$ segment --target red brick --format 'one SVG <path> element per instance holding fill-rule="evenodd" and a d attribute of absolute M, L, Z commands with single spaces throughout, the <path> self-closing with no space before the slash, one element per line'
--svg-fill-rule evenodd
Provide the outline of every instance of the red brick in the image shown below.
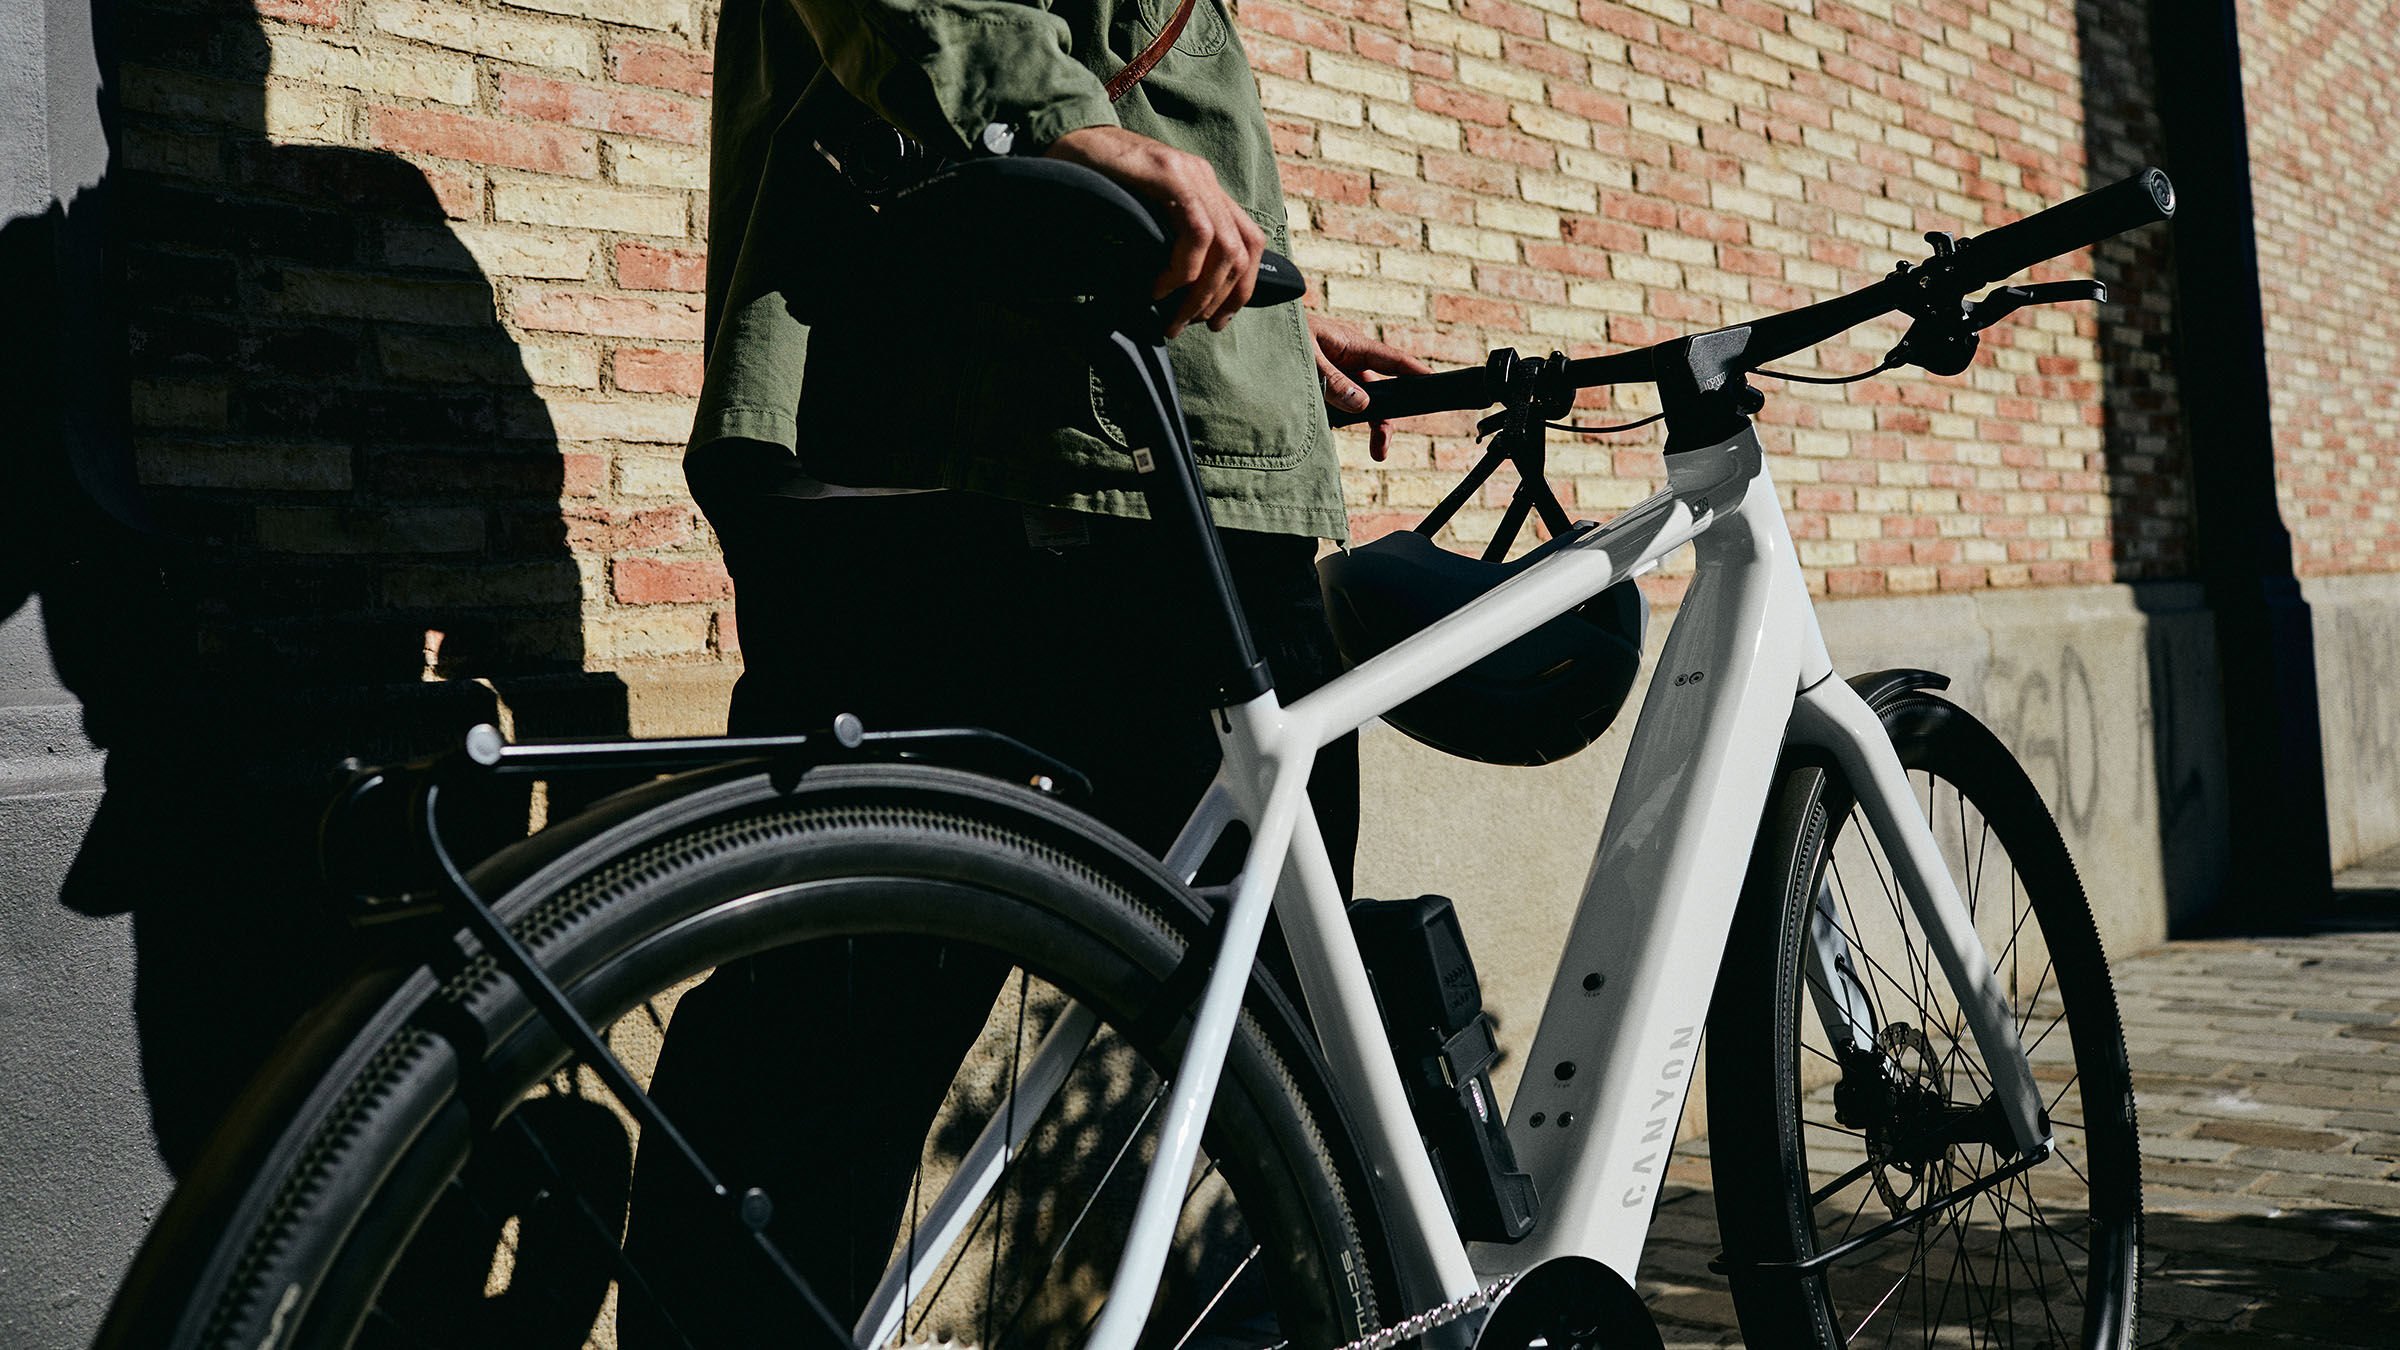
<path fill-rule="evenodd" d="M 625 41 L 610 46 L 610 66 L 612 77 L 619 82 L 660 88 L 693 95 L 709 95 L 712 85 L 713 57 L 711 53 L 649 42 Z"/>
<path fill-rule="evenodd" d="M 1286 165 L 1281 168 L 1285 190 L 1302 199 L 1331 201 L 1352 204 L 1365 204 L 1370 198 L 1370 179 L 1363 173 L 1313 164 Z"/>
<path fill-rule="evenodd" d="M 577 84 L 516 71 L 504 71 L 499 78 L 499 107 L 507 115 L 693 144 L 705 143 L 708 105 L 691 100 L 636 90 L 613 90 L 598 86 Z"/>
<path fill-rule="evenodd" d="M 1509 122 L 1509 106 L 1506 100 L 1489 94 L 1442 84 L 1418 84 L 1413 95 L 1417 106 L 1428 111 L 1490 126 L 1506 126 Z"/>
<path fill-rule="evenodd" d="M 436 110 L 383 107 L 372 110 L 369 139 L 379 148 L 563 176 L 590 177 L 598 173 L 596 139 L 588 133 L 486 119 Z"/>
<path fill-rule="evenodd" d="M 1517 195 L 1518 177 L 1515 169 L 1478 156 L 1428 152 L 1422 158 L 1423 173 L 1428 181 L 1452 187 L 1463 188 L 1481 195 L 1499 195 L 1513 198 Z"/>
<path fill-rule="evenodd" d="M 1519 332 L 1524 326 L 1524 313 L 1520 305 L 1485 297 L 1448 294 L 1435 294 L 1430 301 L 1431 316 L 1437 321 L 1470 324 Z"/>
<path fill-rule="evenodd" d="M 700 392 L 704 370 L 702 354 L 697 351 L 676 351 L 641 348 L 618 348 L 612 355 L 613 383 L 617 388 L 635 392 L 662 393 L 696 397 Z"/>
<path fill-rule="evenodd" d="M 697 292 L 706 288 L 706 254 L 700 250 L 680 250 L 627 241 L 617 244 L 615 255 L 618 284 L 629 290 Z"/>
<path fill-rule="evenodd" d="M 1472 154 L 1502 159 L 1544 171 L 1554 168 L 1557 161 L 1556 149 L 1552 143 L 1503 129 L 1468 124 L 1463 126 L 1465 145 Z"/>
<path fill-rule="evenodd" d="M 630 551 L 681 548 L 699 538 L 699 518 L 693 507 L 671 506 L 629 511 L 598 504 L 567 504 L 560 512 L 566 527 L 566 541 L 570 547 L 590 553 L 611 554 Z"/>
<path fill-rule="evenodd" d="M 1459 0 L 1458 13 L 1466 20 L 1528 37 L 1540 38 L 1546 36 L 1547 28 L 1544 16 L 1540 10 L 1508 0 Z"/>
<path fill-rule="evenodd" d="M 662 558 L 632 557 L 616 559 L 611 566 L 612 593 L 618 602 L 633 605 L 691 603 L 729 598 L 733 588 L 723 563 L 715 558 Z"/>
<path fill-rule="evenodd" d="M 1240 22 L 1243 29 L 1285 38 L 1302 45 L 1335 52 L 1346 52 L 1351 49 L 1345 26 L 1326 19 L 1317 14 L 1264 0 L 1245 0 L 1241 8 Z"/>
<path fill-rule="evenodd" d="M 256 0 L 257 13 L 261 18 L 297 23 L 324 28 L 337 28 L 343 21 L 346 0 Z"/>

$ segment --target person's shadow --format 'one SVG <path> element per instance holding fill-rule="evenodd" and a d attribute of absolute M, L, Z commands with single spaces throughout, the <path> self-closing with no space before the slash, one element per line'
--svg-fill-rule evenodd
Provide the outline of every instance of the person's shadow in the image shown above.
<path fill-rule="evenodd" d="M 64 337 L 19 364 L 21 425 L 42 429 L 8 457 L 11 528 L 0 548 L 0 619 L 38 594 L 59 679 L 82 701 L 86 735 L 107 754 L 106 790 L 58 898 L 85 914 L 134 913 L 142 1071 L 161 1155 L 180 1174 L 268 1050 L 361 954 L 317 867 L 316 826 L 346 756 L 398 760 L 454 743 L 468 725 L 510 717 L 514 732 L 622 732 L 623 686 L 582 672 L 582 588 L 562 517 L 563 457 L 516 345 L 494 318 L 493 288 L 461 243 L 426 172 L 390 154 L 270 142 L 265 117 L 268 44 L 255 13 L 175 12 L 130 5 L 95 17 L 104 71 L 122 69 L 126 98 L 100 91 L 115 150 L 108 176 L 45 214 L 8 222 L 0 272 L 16 298 L 55 307 Z M 528 828 L 522 792 L 481 803 L 464 846 L 486 849 Z"/>

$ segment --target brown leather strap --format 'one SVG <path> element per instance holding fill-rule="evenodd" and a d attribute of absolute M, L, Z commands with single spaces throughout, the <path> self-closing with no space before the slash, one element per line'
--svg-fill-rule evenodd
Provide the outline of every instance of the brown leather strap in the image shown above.
<path fill-rule="evenodd" d="M 1151 44 L 1115 75 L 1106 82 L 1105 90 L 1110 101 L 1116 102 L 1155 67 L 1181 35 L 1195 7 L 1197 0 L 1182 0 L 1178 8 Z"/>

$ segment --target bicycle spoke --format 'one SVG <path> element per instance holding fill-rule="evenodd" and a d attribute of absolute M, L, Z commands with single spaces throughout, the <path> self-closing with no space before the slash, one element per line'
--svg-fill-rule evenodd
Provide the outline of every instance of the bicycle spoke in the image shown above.
<path fill-rule="evenodd" d="M 1090 1189 L 1076 1216 L 1058 1242 L 1053 1245 L 1051 1258 L 1035 1288 L 1049 1280 L 1102 1193 L 1114 1178 L 1127 1155 L 1140 1138 L 1158 1104 L 1167 1095 L 1164 1083 L 1153 1094 L 1100 1178 Z M 1009 1321 L 992 1343 L 995 1348 L 1005 1343 L 1033 1301 L 1030 1290 L 1019 1302 Z"/>
<path fill-rule="evenodd" d="M 1259 1256 L 1261 1248 L 1255 1244 L 1201 1309 L 1196 1318 L 1178 1339 L 1170 1350 L 1182 1350 L 1233 1285 Z"/>
<path fill-rule="evenodd" d="M 1020 1076 L 1025 1017 L 1029 996 L 1030 973 L 1020 968 L 1015 1025 L 1011 1043 L 1009 1068 L 1004 1105 L 1004 1146 L 1002 1154 L 1003 1183 L 996 1192 L 997 1214 L 993 1229 L 995 1239 L 993 1253 L 987 1269 L 987 1287 L 982 1326 L 982 1342 L 992 1345 L 991 1320 L 993 1307 L 997 1300 L 998 1279 L 1006 1240 L 1006 1215 L 1010 1173 L 1015 1150 L 1015 1113 Z"/>

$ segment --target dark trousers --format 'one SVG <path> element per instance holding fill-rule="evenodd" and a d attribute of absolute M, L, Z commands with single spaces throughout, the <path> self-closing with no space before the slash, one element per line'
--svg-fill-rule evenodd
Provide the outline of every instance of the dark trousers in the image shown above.
<path fill-rule="evenodd" d="M 1141 521 L 1028 515 L 1015 504 L 963 494 L 808 501 L 718 487 L 700 490 L 735 579 L 745 673 L 734 695 L 733 730 L 747 733 L 821 728 L 846 711 L 872 728 L 970 724 L 1005 732 L 1072 764 L 1093 780 L 1092 812 L 1154 854 L 1164 852 L 1214 773 L 1220 754 L 1206 715 L 1208 657 L 1194 636 L 1191 544 Z M 1010 966 L 1004 958 L 931 940 L 808 943 L 724 968 L 679 1002 L 652 1091 L 733 1188 L 764 1187 L 777 1201 L 772 1234 L 839 1318 L 854 1318 L 876 1282 L 902 1216 L 921 1141 Z M 675 1166 L 653 1162 L 637 1169 L 629 1249 L 683 1333 L 698 1344 L 760 1344 L 779 1308 L 757 1306 L 764 1269 L 694 1235 L 710 1221 Z M 1339 671 L 1316 583 L 1311 539 L 1228 532 L 1223 539 L 1249 626 L 1287 701 Z M 1345 889 L 1358 830 L 1356 745 L 1348 738 L 1321 754 L 1310 783 L 1317 817 Z M 639 1299 L 622 1299 L 619 1317 L 627 1346 L 674 1343 Z"/>

